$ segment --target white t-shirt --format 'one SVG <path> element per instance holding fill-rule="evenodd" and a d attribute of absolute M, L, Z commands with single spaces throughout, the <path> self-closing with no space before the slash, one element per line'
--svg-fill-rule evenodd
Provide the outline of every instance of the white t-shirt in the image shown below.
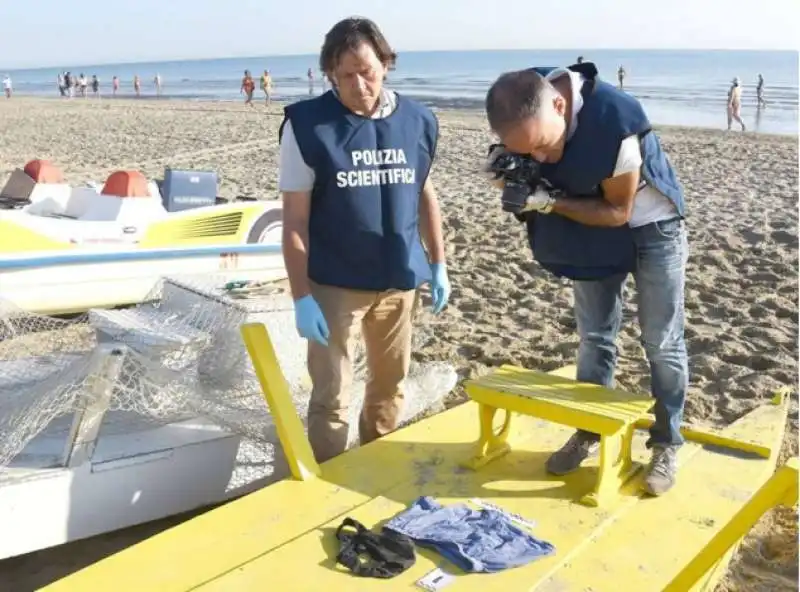
<path fill-rule="evenodd" d="M 282 192 L 310 192 L 313 188 L 315 180 L 315 172 L 304 160 L 292 129 L 291 123 L 288 119 L 284 127 L 280 143 L 279 170 L 278 188 Z M 384 89 L 381 94 L 379 106 L 371 118 L 376 119 L 385 118 L 395 110 L 397 102 L 396 94 L 392 91 Z"/>
<path fill-rule="evenodd" d="M 654 188 L 649 185 L 643 185 L 637 193 L 634 199 L 633 209 L 629 225 L 634 228 L 646 225 L 651 223 L 676 217 L 677 209 L 670 199 Z M 612 177 L 640 170 L 643 163 L 643 159 L 639 139 L 635 134 L 622 140 Z M 577 127 L 578 114 L 583 105 L 583 98 L 580 92 L 585 78 L 579 73 L 564 69 L 556 69 L 547 75 L 547 79 L 551 81 L 568 74 L 570 78 L 573 98 L 571 124 L 566 137 L 571 138 Z"/>
<path fill-rule="evenodd" d="M 3 80 L 3 86 L 5 90 L 10 90 L 12 87 L 12 82 L 10 78 L 6 77 Z"/>
<path fill-rule="evenodd" d="M 678 214 L 677 209 L 673 202 L 652 186 L 644 185 L 637 193 L 634 199 L 633 209 L 629 223 L 630 227 L 635 228 L 659 221 L 675 218 Z M 635 135 L 625 138 L 621 144 L 613 175 L 617 176 L 641 169 L 643 162 L 639 138 Z"/>

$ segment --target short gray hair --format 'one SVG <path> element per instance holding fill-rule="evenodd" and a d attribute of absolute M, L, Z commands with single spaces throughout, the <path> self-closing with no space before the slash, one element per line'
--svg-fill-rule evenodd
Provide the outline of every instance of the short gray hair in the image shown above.
<path fill-rule="evenodd" d="M 542 106 L 556 91 L 550 82 L 535 70 L 521 70 L 504 73 L 494 82 L 487 93 L 485 105 L 490 126 L 494 132 L 504 132 L 510 127 L 528 118 L 535 118 L 540 114 Z"/>

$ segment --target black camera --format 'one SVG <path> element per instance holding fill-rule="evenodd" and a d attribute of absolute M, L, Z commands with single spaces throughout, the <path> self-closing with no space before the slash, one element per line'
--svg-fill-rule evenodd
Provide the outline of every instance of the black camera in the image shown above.
<path fill-rule="evenodd" d="M 496 179 L 501 179 L 505 182 L 502 197 L 502 209 L 517 215 L 522 214 L 526 207 L 528 197 L 535 192 L 542 182 L 540 163 L 528 156 L 504 151 L 489 164 L 489 172 L 494 173 Z M 489 155 L 497 148 L 505 149 L 503 144 L 492 144 L 489 148 Z"/>

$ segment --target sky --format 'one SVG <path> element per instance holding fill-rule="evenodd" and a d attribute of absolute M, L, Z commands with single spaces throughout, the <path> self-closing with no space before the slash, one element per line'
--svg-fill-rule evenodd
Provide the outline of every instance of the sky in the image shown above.
<path fill-rule="evenodd" d="M 302 54 L 317 54 L 326 31 L 339 19 L 358 14 L 375 20 L 397 51 L 488 49 L 597 49 L 601 48 L 738 49 L 798 49 L 800 45 L 800 0 L 513 0 L 500 0 L 495 4 L 487 0 L 29 0 L 4 0 L 0 5 L 0 67 L 19 68 L 73 64 L 89 65 L 126 62 Z"/>

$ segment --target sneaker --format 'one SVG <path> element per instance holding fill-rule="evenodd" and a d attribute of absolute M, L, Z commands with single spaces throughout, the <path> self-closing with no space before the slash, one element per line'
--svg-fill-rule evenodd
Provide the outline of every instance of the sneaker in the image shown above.
<path fill-rule="evenodd" d="M 643 485 L 644 491 L 653 496 L 658 496 L 666 492 L 673 487 L 675 483 L 677 470 L 676 457 L 677 447 L 673 446 L 657 446 L 653 447 L 652 457 L 646 473 Z"/>
<path fill-rule="evenodd" d="M 546 462 L 546 469 L 550 474 L 561 476 L 572 472 L 578 469 L 584 460 L 597 454 L 600 447 L 599 436 L 590 432 L 576 431 L 560 449 L 551 455 Z"/>

